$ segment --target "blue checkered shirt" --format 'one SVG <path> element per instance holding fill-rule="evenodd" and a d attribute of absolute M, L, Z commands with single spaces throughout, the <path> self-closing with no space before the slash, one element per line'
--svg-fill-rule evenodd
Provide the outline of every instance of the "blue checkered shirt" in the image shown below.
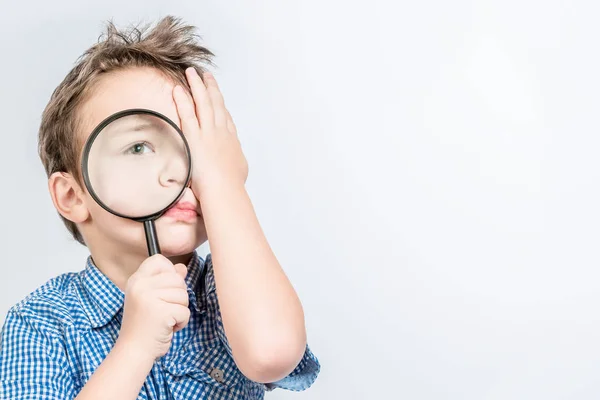
<path fill-rule="evenodd" d="M 117 339 L 122 318 L 124 293 L 97 268 L 90 257 L 84 270 L 78 273 L 67 273 L 51 280 L 9 310 L 2 331 L 0 346 L 0 399 L 21 400 L 44 399 L 59 400 L 74 399 L 110 351 Z M 188 266 L 187 282 L 191 315 L 188 325 L 174 335 L 169 352 L 155 362 L 140 391 L 138 399 L 229 399 L 234 400 L 263 399 L 265 392 L 278 388 L 301 391 L 312 385 L 320 370 L 319 362 L 307 345 L 302 360 L 288 376 L 276 382 L 264 384 L 251 381 L 241 373 L 234 362 L 225 333 L 217 300 L 211 255 L 206 256 L 206 261 L 195 253 Z"/>

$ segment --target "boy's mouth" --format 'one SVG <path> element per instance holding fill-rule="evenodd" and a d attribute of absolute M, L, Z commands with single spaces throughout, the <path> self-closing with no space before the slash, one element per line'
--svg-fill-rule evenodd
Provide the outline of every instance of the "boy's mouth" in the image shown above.
<path fill-rule="evenodd" d="M 179 202 L 174 206 L 167 211 L 164 215 L 165 217 L 169 217 L 176 220 L 187 222 L 192 222 L 196 220 L 199 216 L 195 205 L 189 202 Z"/>

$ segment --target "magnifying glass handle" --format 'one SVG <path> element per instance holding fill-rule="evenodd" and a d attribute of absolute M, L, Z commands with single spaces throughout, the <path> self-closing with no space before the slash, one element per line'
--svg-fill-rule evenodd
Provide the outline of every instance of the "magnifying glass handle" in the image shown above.
<path fill-rule="evenodd" d="M 148 220 L 144 222 L 144 227 L 149 256 L 152 256 L 160 253 L 160 249 L 157 236 L 154 220 Z"/>

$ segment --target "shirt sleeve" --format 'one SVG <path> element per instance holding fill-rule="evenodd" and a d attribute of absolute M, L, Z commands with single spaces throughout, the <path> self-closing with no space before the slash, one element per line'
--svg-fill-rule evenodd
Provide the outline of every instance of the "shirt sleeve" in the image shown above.
<path fill-rule="evenodd" d="M 0 346 L 0 399 L 23 400 L 45 399 L 50 400 L 69 400 L 75 397 L 72 379 L 69 374 L 70 368 L 57 336 L 51 334 L 51 328 L 44 326 L 33 318 L 26 316 L 14 311 L 9 311 L 1 333 Z"/>

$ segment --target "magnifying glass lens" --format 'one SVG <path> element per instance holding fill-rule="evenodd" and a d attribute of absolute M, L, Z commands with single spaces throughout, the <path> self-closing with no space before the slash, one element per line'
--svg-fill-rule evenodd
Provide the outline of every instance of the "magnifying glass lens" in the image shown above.
<path fill-rule="evenodd" d="M 129 218 L 142 218 L 161 211 L 177 200 L 186 185 L 190 166 L 185 143 L 179 132 L 165 120 L 150 114 L 141 113 L 127 115 L 110 122 L 97 135 L 90 146 L 87 161 L 87 172 L 90 186 L 100 203 L 113 212 Z"/>

